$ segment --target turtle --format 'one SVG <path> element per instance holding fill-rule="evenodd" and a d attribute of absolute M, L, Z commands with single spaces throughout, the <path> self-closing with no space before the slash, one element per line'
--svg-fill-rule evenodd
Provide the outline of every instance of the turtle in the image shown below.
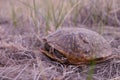
<path fill-rule="evenodd" d="M 40 48 L 41 52 L 53 60 L 57 61 L 64 64 L 71 64 L 75 65 L 88 64 L 92 62 L 90 61 L 94 61 L 96 63 L 102 62 L 109 59 L 113 55 L 112 52 L 111 46 L 110 44 L 103 36 L 96 32 L 85 28 L 73 28 L 67 27 L 69 28 L 63 28 L 59 29 L 43 38 L 43 46 Z"/>

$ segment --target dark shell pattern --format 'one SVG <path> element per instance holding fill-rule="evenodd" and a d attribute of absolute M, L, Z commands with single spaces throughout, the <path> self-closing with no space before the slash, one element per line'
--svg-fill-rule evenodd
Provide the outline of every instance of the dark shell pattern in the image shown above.
<path fill-rule="evenodd" d="M 75 57 L 75 59 L 78 58 L 80 59 L 84 57 L 85 58 L 89 60 L 90 59 L 105 58 L 111 55 L 112 54 L 111 51 L 111 47 L 107 41 L 99 34 L 96 32 L 83 28 L 64 28 L 60 29 L 54 32 L 46 37 L 47 43 L 52 47 L 59 51 L 64 51 L 64 55 L 65 53 L 69 59 L 69 56 Z"/>

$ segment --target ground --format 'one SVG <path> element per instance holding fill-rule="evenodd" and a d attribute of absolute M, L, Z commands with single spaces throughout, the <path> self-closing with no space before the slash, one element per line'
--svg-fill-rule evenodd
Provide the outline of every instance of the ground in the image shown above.
<path fill-rule="evenodd" d="M 102 62 L 102 63 L 91 65 L 79 65 L 81 66 L 70 65 L 60 64 L 59 62 L 53 61 L 41 53 L 40 49 L 41 43 L 42 38 L 56 30 L 57 29 L 52 28 L 51 24 L 50 23 L 51 29 L 47 31 L 49 32 L 46 34 L 45 30 L 46 26 L 44 23 L 41 25 L 42 21 L 44 22 L 44 21 L 40 16 L 40 20 L 36 19 L 40 22 L 39 26 L 40 30 L 37 29 L 34 22 L 31 18 L 25 18 L 29 16 L 27 15 L 17 15 L 16 19 L 11 19 L 6 13 L 3 9 L 5 9 L 9 6 L 4 7 L 2 6 L 2 15 L 0 15 L 0 80 L 120 80 L 120 59 L 118 58 L 114 58 L 107 61 Z M 83 27 L 97 32 L 103 36 L 110 44 L 112 48 L 112 53 L 117 55 L 120 56 L 120 26 L 115 24 L 115 25 L 110 22 L 109 23 L 111 24 L 101 25 L 93 24 L 90 19 L 87 24 L 82 24 L 78 21 L 76 26 L 68 23 L 72 23 L 68 20 L 73 17 L 71 17 L 64 21 L 62 27 Z M 0 0 L 3 4 L 8 4 L 7 2 L 5 3 L 4 0 Z M 87 15 L 87 12 L 86 14 L 82 13 L 83 17 Z"/>

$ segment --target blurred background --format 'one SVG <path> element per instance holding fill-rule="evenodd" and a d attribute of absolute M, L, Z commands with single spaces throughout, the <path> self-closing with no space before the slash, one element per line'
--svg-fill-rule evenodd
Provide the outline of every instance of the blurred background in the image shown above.
<path fill-rule="evenodd" d="M 43 55 L 40 53 L 39 48 L 41 45 L 41 39 L 46 36 L 58 29 L 60 28 L 67 27 L 83 27 L 97 32 L 104 36 L 105 38 L 110 44 L 112 48 L 113 53 L 118 54 L 120 53 L 120 0 L 0 0 L 0 80 L 120 80 L 120 60 L 116 59 L 113 61 L 96 65 L 97 66 L 93 67 L 88 66 L 83 68 L 83 69 L 72 65 L 68 66 L 65 66 L 56 62 L 53 62 Z M 90 70 L 94 68 L 94 72 Z"/>

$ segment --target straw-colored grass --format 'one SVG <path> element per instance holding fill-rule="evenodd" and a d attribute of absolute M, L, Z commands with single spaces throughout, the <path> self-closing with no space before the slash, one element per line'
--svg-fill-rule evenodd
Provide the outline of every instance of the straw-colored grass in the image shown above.
<path fill-rule="evenodd" d="M 40 52 L 39 47 L 41 46 L 41 42 L 40 42 L 42 38 L 51 33 L 57 29 L 63 27 L 83 27 L 80 25 L 83 25 L 88 28 L 96 31 L 102 34 L 112 45 L 113 53 L 118 54 L 120 53 L 120 45 L 119 47 L 120 42 L 118 38 L 119 38 L 120 32 L 120 1 L 118 0 L 0 0 L 0 80 L 119 80 L 120 78 L 120 60 L 118 59 L 111 60 L 103 63 L 90 66 L 82 65 L 82 67 L 80 66 L 69 65 L 69 66 L 61 64 L 57 62 L 51 60 L 44 55 Z"/>

